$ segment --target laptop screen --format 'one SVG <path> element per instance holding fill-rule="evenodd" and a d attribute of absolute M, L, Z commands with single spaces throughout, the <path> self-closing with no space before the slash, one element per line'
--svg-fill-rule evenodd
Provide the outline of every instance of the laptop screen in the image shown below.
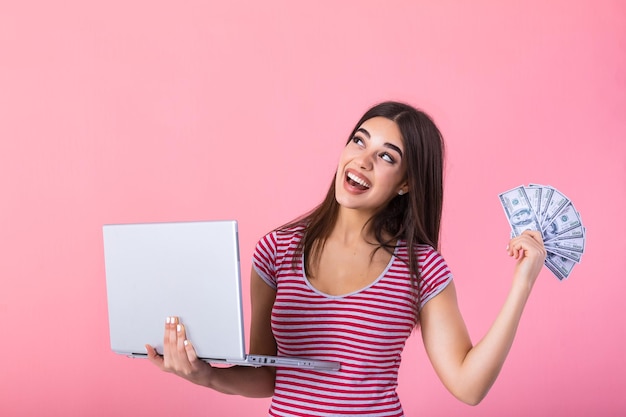
<path fill-rule="evenodd" d="M 145 344 L 151 344 L 162 354 L 165 317 L 170 316 L 179 316 L 186 327 L 188 336 L 192 341 L 200 358 L 228 359 L 244 359 L 245 349 L 237 223 L 233 220 L 219 221 L 104 225 L 103 232 L 111 349 L 117 353 L 133 356 L 145 355 Z"/>

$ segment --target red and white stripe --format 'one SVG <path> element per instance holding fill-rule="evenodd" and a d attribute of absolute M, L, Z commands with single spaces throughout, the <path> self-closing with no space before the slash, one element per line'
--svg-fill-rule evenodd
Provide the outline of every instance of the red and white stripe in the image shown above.
<path fill-rule="evenodd" d="M 277 342 L 279 355 L 314 358 L 342 362 L 340 371 L 316 371 L 287 368 L 277 368 L 275 392 L 268 414 L 275 417 L 296 416 L 341 416 L 360 415 L 387 417 L 404 415 L 396 392 L 398 371 L 405 342 L 417 323 L 414 306 L 415 299 L 407 264 L 401 260 L 407 260 L 407 249 L 399 246 L 384 272 L 370 286 L 348 295 L 332 296 L 322 293 L 311 286 L 303 274 L 301 258 L 295 271 L 293 267 L 292 256 L 302 235 L 301 229 L 288 232 L 272 232 L 258 241 L 253 260 L 255 269 L 265 281 L 277 291 L 271 319 L 274 336 Z M 422 305 L 445 288 L 452 278 L 444 259 L 432 247 L 421 245 L 417 248 L 418 262 L 421 274 L 420 297 Z"/>

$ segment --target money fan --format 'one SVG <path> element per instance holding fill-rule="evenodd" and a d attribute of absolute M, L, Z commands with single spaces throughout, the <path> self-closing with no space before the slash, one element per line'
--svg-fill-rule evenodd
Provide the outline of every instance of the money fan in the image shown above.
<path fill-rule="evenodd" d="M 519 236 L 524 230 L 537 230 L 541 232 L 547 253 L 545 265 L 560 281 L 569 277 L 575 265 L 580 262 L 585 248 L 585 229 L 582 223 L 580 215 L 569 198 L 553 187 L 539 184 L 530 184 L 526 186 L 522 185 L 499 194 L 500 201 L 504 210 L 511 228 L 511 236 Z"/>

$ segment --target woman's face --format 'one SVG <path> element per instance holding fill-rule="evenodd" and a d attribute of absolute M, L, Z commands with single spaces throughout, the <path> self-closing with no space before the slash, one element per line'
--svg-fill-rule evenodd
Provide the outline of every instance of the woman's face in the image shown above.
<path fill-rule="evenodd" d="M 406 171 L 405 162 L 403 158 L 405 152 L 402 138 L 399 128 L 395 122 L 383 117 L 375 117 L 364 122 L 359 128 L 341 153 L 335 183 L 335 198 L 342 207 L 359 210 L 371 214 L 377 211 L 397 195 L 400 190 L 407 193 Z"/>

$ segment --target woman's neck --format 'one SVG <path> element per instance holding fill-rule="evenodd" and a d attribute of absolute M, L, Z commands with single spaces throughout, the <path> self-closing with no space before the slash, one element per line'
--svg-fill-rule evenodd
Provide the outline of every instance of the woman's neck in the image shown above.
<path fill-rule="evenodd" d="M 374 241 L 374 234 L 371 228 L 371 223 L 368 223 L 371 217 L 356 210 L 340 208 L 338 214 L 335 224 L 329 238 L 334 239 L 347 245 L 365 242 L 369 242 L 370 243 Z"/>

